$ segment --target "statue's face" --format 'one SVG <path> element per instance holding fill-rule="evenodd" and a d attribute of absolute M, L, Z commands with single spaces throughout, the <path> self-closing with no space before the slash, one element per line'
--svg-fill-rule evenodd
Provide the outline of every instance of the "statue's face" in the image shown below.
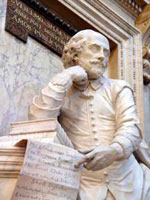
<path fill-rule="evenodd" d="M 108 40 L 102 35 L 94 36 L 96 35 L 91 35 L 87 42 L 86 43 L 83 48 L 83 50 L 78 56 L 78 64 L 82 67 L 84 68 L 88 75 L 88 78 L 92 80 L 95 79 L 97 79 L 102 76 L 106 69 L 108 64 L 109 56 L 109 50 L 110 52 Z"/>

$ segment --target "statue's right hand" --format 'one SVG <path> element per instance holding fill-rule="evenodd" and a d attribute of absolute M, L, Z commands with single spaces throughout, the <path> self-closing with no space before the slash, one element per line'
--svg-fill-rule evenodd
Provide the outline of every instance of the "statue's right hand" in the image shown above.
<path fill-rule="evenodd" d="M 68 90 L 73 82 L 77 87 L 77 88 L 80 87 L 81 89 L 85 87 L 88 81 L 87 82 L 88 78 L 87 80 L 87 74 L 83 68 L 79 66 L 74 66 L 72 67 L 71 67 L 62 71 L 62 72 L 56 75 L 51 81 L 52 84 L 58 87 L 62 90 L 68 91 Z M 71 79 L 71 83 L 70 81 Z"/>
<path fill-rule="evenodd" d="M 82 85 L 83 83 L 84 85 L 87 80 L 87 74 L 83 68 L 79 66 L 74 66 L 72 67 L 71 67 L 65 70 L 68 74 L 70 74 L 72 81 L 77 84 L 81 84 Z"/>

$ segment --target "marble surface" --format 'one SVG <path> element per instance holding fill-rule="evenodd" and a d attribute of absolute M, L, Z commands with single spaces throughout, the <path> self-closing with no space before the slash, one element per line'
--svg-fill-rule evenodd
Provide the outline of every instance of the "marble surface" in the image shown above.
<path fill-rule="evenodd" d="M 150 84 L 146 86 L 144 86 L 144 126 L 145 132 L 144 136 L 146 141 L 150 148 L 150 133 L 149 135 L 150 131 Z"/>
<path fill-rule="evenodd" d="M 6 135 L 9 131 L 10 123 L 12 122 L 26 120 L 28 119 L 28 107 L 32 100 L 33 96 L 39 92 L 41 88 L 45 86 L 54 75 L 63 69 L 62 63 L 59 57 L 49 50 L 31 38 L 28 38 L 28 42 L 25 44 L 4 30 L 5 22 L 6 4 L 6 0 L 1 0 L 0 3 L 0 45 L 1 43 L 0 52 L 0 92 L 1 96 L 0 101 L 0 135 Z"/>

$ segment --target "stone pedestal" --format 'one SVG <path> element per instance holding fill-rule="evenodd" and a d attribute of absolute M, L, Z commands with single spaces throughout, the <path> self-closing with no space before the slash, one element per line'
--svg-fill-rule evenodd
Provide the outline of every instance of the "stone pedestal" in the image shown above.
<path fill-rule="evenodd" d="M 40 140 L 38 141 L 48 142 L 52 141 L 56 134 L 56 121 L 53 119 L 49 119 L 45 120 L 39 120 L 14 123 L 11 126 L 11 130 L 9 135 L 0 138 L 0 199 L 3 200 L 10 200 L 16 184 L 17 179 L 19 175 L 20 170 L 23 163 L 24 156 L 25 152 L 25 142 L 29 139 Z"/>

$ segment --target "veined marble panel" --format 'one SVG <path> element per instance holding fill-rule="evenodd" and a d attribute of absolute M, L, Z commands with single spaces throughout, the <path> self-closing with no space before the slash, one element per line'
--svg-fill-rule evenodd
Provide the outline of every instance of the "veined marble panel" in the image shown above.
<path fill-rule="evenodd" d="M 149 84 L 145 86 L 144 87 L 144 117 L 145 133 L 145 139 L 147 143 L 149 146 L 150 148 L 150 84 Z"/>
<path fill-rule="evenodd" d="M 0 135 L 6 135 L 9 131 L 9 127 L 11 122 L 26 120 L 28 119 L 28 107 L 32 100 L 33 96 L 39 92 L 49 81 L 54 75 L 63 69 L 62 63 L 59 57 L 55 54 L 31 38 L 28 38 L 27 44 L 25 44 L 4 30 L 5 22 L 6 5 L 7 1 L 5 0 L 1 0 L 0 3 L 0 65 L 0 96 L 1 94 L 0 103 Z"/>

